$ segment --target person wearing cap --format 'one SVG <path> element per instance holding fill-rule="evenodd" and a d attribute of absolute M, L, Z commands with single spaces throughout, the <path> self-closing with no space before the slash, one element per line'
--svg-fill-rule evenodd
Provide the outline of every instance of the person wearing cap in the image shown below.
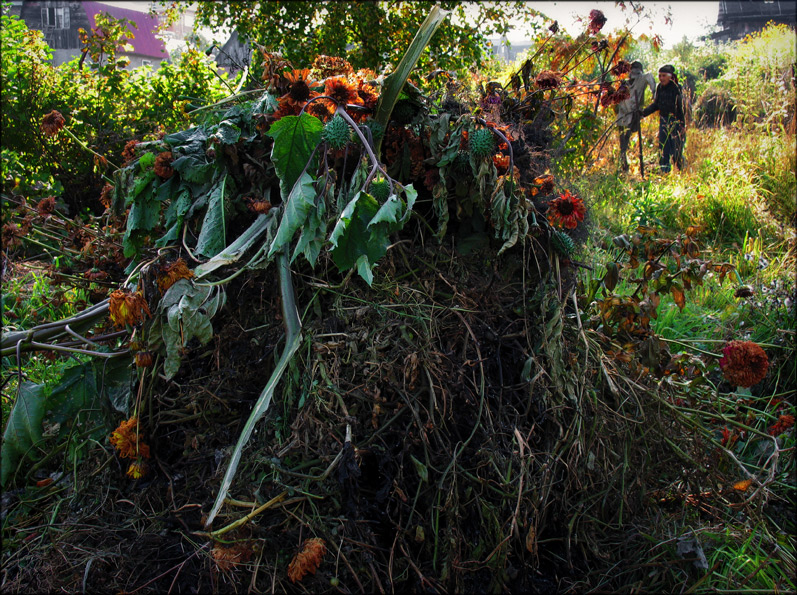
<path fill-rule="evenodd" d="M 662 173 L 668 173 L 671 168 L 671 160 L 679 170 L 683 168 L 683 142 L 685 138 L 685 112 L 683 95 L 673 66 L 668 64 L 661 67 L 658 73 L 659 82 L 654 93 L 653 102 L 641 112 L 641 116 L 645 117 L 657 111 L 659 112 L 659 135 L 660 165 Z"/>
<path fill-rule="evenodd" d="M 620 103 L 617 107 L 617 114 L 616 123 L 619 129 L 620 155 L 622 170 L 628 173 L 629 167 L 627 156 L 627 152 L 632 134 L 638 132 L 640 128 L 640 111 L 644 103 L 646 89 L 650 88 L 651 94 L 655 93 L 655 79 L 651 73 L 645 73 L 642 62 L 636 61 L 631 64 L 627 83 L 630 93 L 629 97 Z"/>

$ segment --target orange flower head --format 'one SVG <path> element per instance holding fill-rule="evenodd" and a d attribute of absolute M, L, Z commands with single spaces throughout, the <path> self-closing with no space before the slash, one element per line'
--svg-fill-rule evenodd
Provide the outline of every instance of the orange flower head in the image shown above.
<path fill-rule="evenodd" d="M 760 382 L 765 378 L 769 365 L 768 358 L 764 350 L 754 342 L 733 340 L 727 343 L 723 350 L 723 356 L 719 361 L 719 365 L 726 380 L 736 386 L 748 388 Z"/>
<path fill-rule="evenodd" d="M 492 157 L 492 159 L 494 164 L 499 173 L 505 173 L 509 166 L 509 155 L 497 154 Z"/>
<path fill-rule="evenodd" d="M 119 451 L 120 457 L 133 459 L 150 458 L 149 446 L 140 440 L 138 432 L 138 419 L 134 416 L 128 420 L 121 422 L 118 428 L 113 432 L 109 438 L 109 442 Z"/>
<path fill-rule="evenodd" d="M 548 204 L 547 218 L 552 225 L 569 229 L 575 229 L 580 221 L 583 221 L 586 213 L 586 208 L 582 199 L 566 191 Z"/>
<path fill-rule="evenodd" d="M 310 88 L 317 83 L 309 79 L 310 69 L 303 69 L 293 71 L 284 75 L 286 79 L 290 82 L 288 93 L 281 97 L 287 102 L 301 107 L 311 98 L 319 95 Z"/>
<path fill-rule="evenodd" d="M 288 578 L 293 582 L 301 581 L 306 574 L 315 574 L 327 550 L 323 539 L 319 538 L 310 538 L 304 542 L 302 551 L 297 553 L 289 565 L 288 570 Z"/>
<path fill-rule="evenodd" d="M 324 122 L 327 122 L 335 114 L 335 106 L 329 100 L 320 99 L 311 103 L 305 110 L 310 114 L 318 118 Z"/>
<path fill-rule="evenodd" d="M 134 294 L 124 290 L 119 289 L 114 291 L 110 296 L 109 309 L 109 314 L 112 320 L 117 327 L 122 328 L 128 325 L 133 326 L 143 321 L 145 316 L 152 317 L 149 308 L 142 294 L 138 292 Z"/>
<path fill-rule="evenodd" d="M 358 105 L 362 105 L 363 101 L 360 97 L 356 89 L 343 78 L 328 78 L 325 83 L 324 95 L 328 96 L 335 100 L 340 105 L 354 104 Z"/>
<path fill-rule="evenodd" d="M 538 193 L 544 196 L 549 194 L 553 191 L 554 187 L 554 179 L 553 175 L 547 174 L 538 177 L 534 179 L 534 184 L 540 187 L 535 189 L 539 192 L 532 192 L 532 195 L 536 195 Z"/>
<path fill-rule="evenodd" d="M 274 112 L 272 116 L 275 121 L 280 119 L 283 117 L 292 115 L 297 117 L 301 112 L 303 104 L 294 102 L 288 95 L 283 95 L 278 102 L 278 109 Z"/>
<path fill-rule="evenodd" d="M 57 110 L 53 110 L 44 117 L 41 124 L 41 129 L 47 137 L 51 137 L 57 134 L 65 125 L 65 119 L 61 113 Z"/>
<path fill-rule="evenodd" d="M 164 180 L 172 177 L 174 173 L 174 169 L 170 166 L 173 160 L 173 156 L 170 151 L 166 151 L 160 153 L 157 157 L 154 164 L 154 170 L 157 175 Z"/>
<path fill-rule="evenodd" d="M 159 290 L 164 293 L 179 280 L 192 278 L 194 274 L 192 270 L 188 269 L 187 265 L 183 258 L 179 258 L 161 270 L 161 274 L 157 280 Z"/>

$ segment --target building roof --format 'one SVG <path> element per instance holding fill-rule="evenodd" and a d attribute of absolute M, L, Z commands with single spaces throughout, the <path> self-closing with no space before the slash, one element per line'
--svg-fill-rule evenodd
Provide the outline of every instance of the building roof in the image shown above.
<path fill-rule="evenodd" d="M 156 37 L 156 33 L 159 22 L 157 18 L 147 13 L 131 9 L 119 7 L 91 1 L 84 1 L 82 3 L 92 27 L 96 27 L 95 15 L 102 11 L 117 19 L 125 18 L 137 24 L 138 28 L 130 27 L 135 37 L 130 42 L 134 49 L 134 54 L 160 59 L 168 58 L 164 41 Z"/>
<path fill-rule="evenodd" d="M 748 0 L 723 0 L 719 2 L 718 21 L 720 25 L 727 23 L 741 21 L 748 21 L 752 19 L 773 19 L 777 20 L 787 18 L 793 21 L 795 17 L 795 4 L 792 0 L 787 2 L 781 1 L 775 1 L 767 2 Z"/>

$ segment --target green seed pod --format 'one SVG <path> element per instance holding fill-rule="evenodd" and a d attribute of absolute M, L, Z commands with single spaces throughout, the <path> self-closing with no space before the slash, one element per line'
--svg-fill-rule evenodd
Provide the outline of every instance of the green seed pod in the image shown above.
<path fill-rule="evenodd" d="M 386 180 L 379 180 L 371 182 L 369 189 L 369 193 L 379 202 L 383 202 L 388 199 L 390 189 L 389 184 Z"/>
<path fill-rule="evenodd" d="M 322 135 L 322 139 L 327 142 L 330 147 L 334 149 L 342 149 L 349 141 L 349 126 L 343 118 L 337 113 L 325 126 Z"/>
<path fill-rule="evenodd" d="M 575 244 L 572 238 L 564 232 L 558 231 L 553 231 L 551 238 L 551 245 L 557 253 L 564 257 L 569 257 L 575 252 Z"/>
<path fill-rule="evenodd" d="M 471 133 L 469 139 L 470 152 L 477 158 L 483 158 L 492 154 L 495 149 L 495 140 L 491 131 L 487 129 L 480 129 Z"/>

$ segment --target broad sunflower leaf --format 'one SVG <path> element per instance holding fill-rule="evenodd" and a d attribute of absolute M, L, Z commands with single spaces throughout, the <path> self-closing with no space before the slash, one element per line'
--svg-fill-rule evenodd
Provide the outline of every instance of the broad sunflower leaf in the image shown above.
<path fill-rule="evenodd" d="M 21 384 L 4 432 L 2 446 L 0 450 L 0 485 L 5 486 L 7 481 L 15 470 L 21 458 L 26 457 L 30 459 L 34 458 L 32 448 L 36 444 L 42 439 L 42 422 L 45 410 L 44 386 L 26 381 Z"/>
<path fill-rule="evenodd" d="M 321 140 L 323 125 L 320 119 L 304 112 L 301 116 L 286 116 L 272 124 L 267 134 L 273 138 L 272 159 L 277 174 L 280 179 L 280 186 L 283 197 L 288 196 L 305 168 L 314 150 Z"/>
<path fill-rule="evenodd" d="M 314 267 L 321 250 L 326 239 L 326 200 L 317 200 L 315 205 L 310 209 L 306 224 L 304 225 L 292 257 L 291 262 L 300 254 L 303 254 L 313 268 Z"/>
<path fill-rule="evenodd" d="M 175 147 L 192 143 L 204 143 L 207 139 L 207 133 L 202 127 L 195 127 L 190 129 L 165 136 L 164 141 L 173 147 Z"/>
<path fill-rule="evenodd" d="M 209 181 L 212 177 L 216 166 L 215 162 L 208 162 L 203 150 L 200 154 L 196 154 L 192 153 L 178 157 L 171 163 L 171 167 L 180 174 L 181 179 L 188 182 L 199 184 Z"/>

